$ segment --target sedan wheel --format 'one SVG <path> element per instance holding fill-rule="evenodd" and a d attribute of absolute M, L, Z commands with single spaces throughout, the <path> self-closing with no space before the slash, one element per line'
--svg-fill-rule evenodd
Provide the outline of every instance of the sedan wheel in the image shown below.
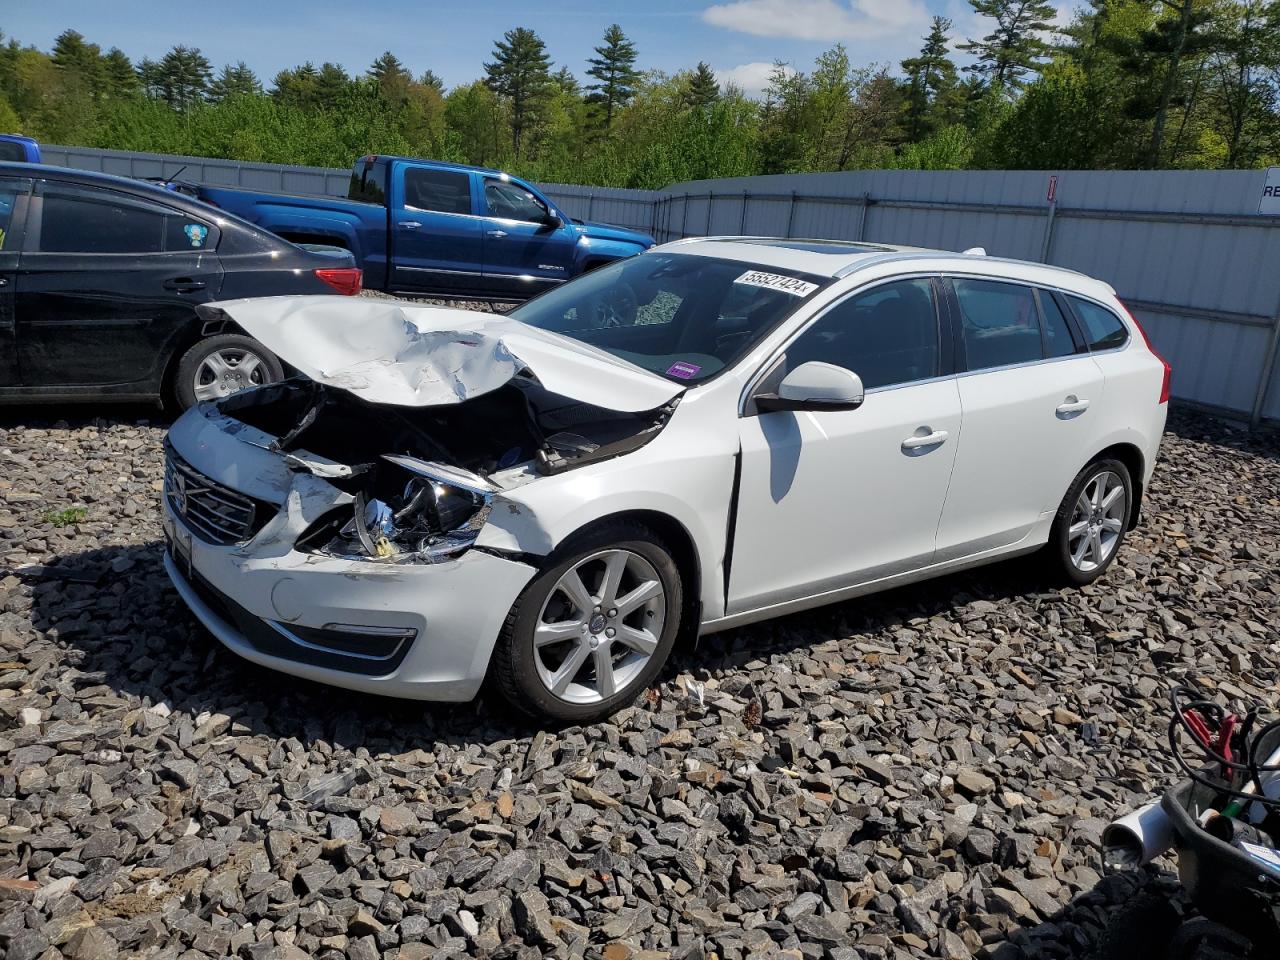
<path fill-rule="evenodd" d="M 206 356 L 196 372 L 193 387 L 194 396 L 200 401 L 219 399 L 252 386 L 259 386 L 266 382 L 266 372 L 262 358 L 247 349 L 230 347 L 214 352 Z"/>
<path fill-rule="evenodd" d="M 644 670 L 656 650 L 665 624 L 666 596 L 657 572 L 643 556 L 621 548 L 594 553 L 573 566 L 560 577 L 542 608 L 533 636 L 538 677 L 553 696 L 574 704 L 595 704 L 614 696 Z"/>
<path fill-rule="evenodd" d="M 582 723 L 598 720 L 633 701 L 657 677 L 675 642 L 684 611 L 682 577 L 669 549 L 650 528 L 628 521 L 607 522 L 570 538 L 549 557 L 514 604 L 493 653 L 489 676 L 506 702 L 533 716 Z"/>

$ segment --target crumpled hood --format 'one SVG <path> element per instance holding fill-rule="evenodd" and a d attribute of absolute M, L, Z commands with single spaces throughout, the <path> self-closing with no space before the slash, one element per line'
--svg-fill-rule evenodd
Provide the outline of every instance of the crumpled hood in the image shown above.
<path fill-rule="evenodd" d="M 247 333 L 312 380 L 348 391 L 370 402 L 415 407 L 456 404 L 497 389 L 527 368 L 547 390 L 586 403 L 623 412 L 637 412 L 661 407 L 683 392 L 683 388 L 577 341 L 495 314 L 451 308 L 430 307 L 368 297 L 294 296 L 220 301 L 196 308 L 204 319 L 230 318 Z"/>
<path fill-rule="evenodd" d="M 638 231 L 598 222 L 584 221 L 578 226 L 584 236 L 594 239 L 613 240 L 634 243 L 645 248 L 653 246 L 655 242 L 653 237 L 648 234 Z"/>

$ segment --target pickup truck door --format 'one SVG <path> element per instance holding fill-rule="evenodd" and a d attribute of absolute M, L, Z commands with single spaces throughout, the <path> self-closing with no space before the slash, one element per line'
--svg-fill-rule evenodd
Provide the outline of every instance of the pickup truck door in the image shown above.
<path fill-rule="evenodd" d="M 407 163 L 397 163 L 393 168 L 389 213 L 391 236 L 391 289 L 418 292 L 476 294 L 484 292 L 482 253 L 484 221 L 474 214 L 474 177 L 471 172 Z"/>
<path fill-rule="evenodd" d="M 22 235 L 22 229 L 31 181 L 23 178 L 7 178 L 0 178 L 0 388 L 16 387 L 19 382 L 16 345 L 16 333 L 14 309 L 14 292 Z"/>
<path fill-rule="evenodd" d="M 535 192 L 519 181 L 482 174 L 481 210 L 486 214 L 484 245 L 484 268 L 488 285 L 497 292 L 506 293 L 518 298 L 527 298 L 572 277 L 578 232 L 570 222 L 550 220 L 554 212 Z"/>
<path fill-rule="evenodd" d="M 107 392 L 124 395 L 152 395 L 160 388 L 165 365 L 180 342 L 200 322 L 194 305 L 217 298 L 223 274 L 215 249 L 220 235 L 215 225 L 168 206 L 115 191 L 47 182 L 38 184 L 30 208 L 16 282 L 16 338 L 21 381 L 29 393 Z"/>

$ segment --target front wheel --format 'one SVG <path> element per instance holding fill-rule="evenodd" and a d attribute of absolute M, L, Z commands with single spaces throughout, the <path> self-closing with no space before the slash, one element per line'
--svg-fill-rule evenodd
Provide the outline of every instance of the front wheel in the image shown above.
<path fill-rule="evenodd" d="M 240 334 L 220 334 L 197 342 L 180 359 L 175 376 L 175 394 L 180 407 L 185 410 L 202 401 L 220 399 L 243 389 L 275 382 L 284 378 L 283 368 L 278 358 L 255 340 Z"/>
<path fill-rule="evenodd" d="M 616 522 L 568 541 L 526 588 L 512 608 L 494 652 L 493 676 L 503 695 L 523 712 L 560 721 L 583 723 L 601 719 L 629 703 L 654 679 L 667 659 L 679 629 L 683 600 L 681 576 L 668 548 L 645 526 Z"/>
<path fill-rule="evenodd" d="M 1075 585 L 1086 585 L 1100 578 L 1114 560 L 1126 533 L 1132 501 L 1132 483 L 1127 467 L 1118 460 L 1104 459 L 1092 462 L 1079 473 L 1068 490 L 1057 512 L 1046 549 L 1052 572 Z"/>

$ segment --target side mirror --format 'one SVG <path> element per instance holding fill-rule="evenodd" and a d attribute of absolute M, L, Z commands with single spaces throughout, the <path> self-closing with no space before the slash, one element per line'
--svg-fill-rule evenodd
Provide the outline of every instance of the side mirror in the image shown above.
<path fill-rule="evenodd" d="M 760 394 L 755 397 L 757 408 L 762 412 L 786 410 L 795 411 L 831 411 L 857 409 L 864 401 L 864 389 L 860 377 L 846 368 L 820 361 L 811 361 L 802 364 L 788 374 L 780 383 L 776 394 Z"/>
<path fill-rule="evenodd" d="M 562 226 L 564 222 L 559 215 L 548 210 L 543 220 L 544 224 L 553 229 L 557 229 Z"/>

